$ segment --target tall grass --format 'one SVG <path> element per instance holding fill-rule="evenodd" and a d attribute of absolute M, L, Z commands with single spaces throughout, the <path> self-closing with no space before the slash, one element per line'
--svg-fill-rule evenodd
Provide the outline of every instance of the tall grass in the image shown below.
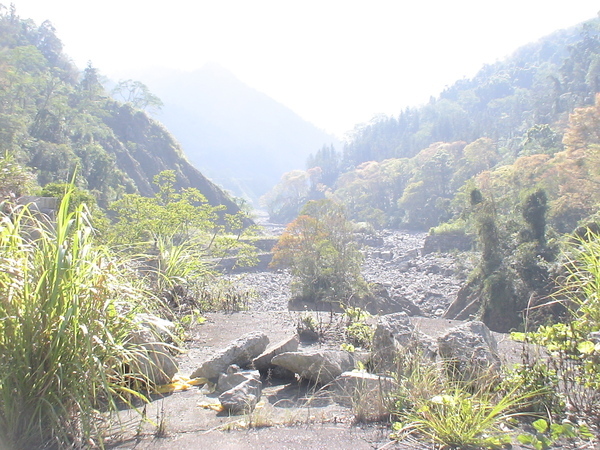
<path fill-rule="evenodd" d="M 37 216 L 25 208 L 16 214 L 0 217 L 0 448 L 58 448 L 102 445 L 103 426 L 116 409 L 119 400 L 134 393 L 126 388 L 127 373 L 128 361 L 134 360 L 139 349 L 127 342 L 135 325 L 132 317 L 143 304 L 144 295 L 124 279 L 122 269 L 106 250 L 94 244 L 92 230 L 84 205 L 68 213 L 70 194 L 66 194 L 60 206 L 55 223 Z"/>

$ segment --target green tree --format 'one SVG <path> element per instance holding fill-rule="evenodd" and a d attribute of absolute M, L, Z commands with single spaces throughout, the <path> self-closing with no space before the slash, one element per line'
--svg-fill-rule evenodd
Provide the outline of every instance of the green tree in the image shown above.
<path fill-rule="evenodd" d="M 157 112 L 163 107 L 163 103 L 159 97 L 152 93 L 144 83 L 130 79 L 119 81 L 116 86 L 112 89 L 111 93 L 115 99 L 122 101 L 125 103 L 131 103 L 134 108 L 152 112 Z"/>
<path fill-rule="evenodd" d="M 274 249 L 273 266 L 290 267 L 294 279 L 293 294 L 306 301 L 326 301 L 345 305 L 356 294 L 366 289 L 361 274 L 362 255 L 355 242 L 350 223 L 346 218 L 342 207 L 330 200 L 310 201 L 301 211 L 301 215 L 288 225 Z"/>

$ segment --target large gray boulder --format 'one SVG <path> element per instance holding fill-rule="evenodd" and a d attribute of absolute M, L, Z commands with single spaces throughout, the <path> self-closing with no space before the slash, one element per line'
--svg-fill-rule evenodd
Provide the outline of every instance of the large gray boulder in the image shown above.
<path fill-rule="evenodd" d="M 449 376 L 455 380 L 469 382 L 488 379 L 499 374 L 501 363 L 497 349 L 497 343 L 492 333 L 486 325 L 479 321 L 472 321 L 460 325 L 449 330 L 443 335 L 438 338 L 438 352 Z"/>
<path fill-rule="evenodd" d="M 245 335 L 234 341 L 226 348 L 218 352 L 204 362 L 191 374 L 191 378 L 197 378 L 201 377 L 209 379 L 217 379 L 221 373 L 225 373 L 228 367 L 233 364 L 243 367 L 247 365 L 265 350 L 269 342 L 268 336 L 261 332 L 253 332 Z"/>
<path fill-rule="evenodd" d="M 249 379 L 254 379 L 258 381 L 260 380 L 260 373 L 256 370 L 247 370 L 243 371 L 236 365 L 232 365 L 227 368 L 226 373 L 220 374 L 216 386 L 216 392 L 222 393 L 231 389 L 243 383 Z"/>
<path fill-rule="evenodd" d="M 371 374 L 364 372 L 344 372 L 332 383 L 333 391 L 333 397 L 335 401 L 345 406 L 351 407 L 357 419 L 364 421 L 370 421 L 381 420 L 389 416 L 390 407 L 393 400 L 392 394 L 396 390 L 397 386 L 393 378 Z"/>
<path fill-rule="evenodd" d="M 429 359 L 434 359 L 436 354 L 436 348 L 435 343 L 432 338 L 419 332 L 415 327 L 410 318 L 405 312 L 383 315 L 379 317 L 374 334 L 373 343 L 373 354 L 372 361 L 377 371 L 395 371 L 399 353 L 409 351 L 413 353 L 419 353 Z"/>
<path fill-rule="evenodd" d="M 219 396 L 219 400 L 224 409 L 232 414 L 247 413 L 253 411 L 261 396 L 262 392 L 262 382 L 251 377 L 227 391 L 223 393 Z"/>
<path fill-rule="evenodd" d="M 253 360 L 252 367 L 259 371 L 264 375 L 282 379 L 294 378 L 294 373 L 285 369 L 280 366 L 273 365 L 271 361 L 277 355 L 288 352 L 294 352 L 298 350 L 299 342 L 299 337 L 295 335 L 267 348 L 263 353 Z"/>
<path fill-rule="evenodd" d="M 138 324 L 138 330 L 129 336 L 129 344 L 135 348 L 132 360 L 129 361 L 130 371 L 134 374 L 140 375 L 143 380 L 149 384 L 157 386 L 169 383 L 178 371 L 178 367 L 171 353 L 176 348 L 166 342 L 172 341 L 172 334 L 175 329 L 175 325 L 170 321 L 151 315 L 141 314 L 136 317 Z"/>
<path fill-rule="evenodd" d="M 328 384 L 344 372 L 354 369 L 354 358 L 351 353 L 343 351 L 323 350 L 316 350 L 305 352 L 293 352 L 283 353 L 272 358 L 272 364 L 282 367 L 297 374 L 302 378 L 318 384 Z"/>

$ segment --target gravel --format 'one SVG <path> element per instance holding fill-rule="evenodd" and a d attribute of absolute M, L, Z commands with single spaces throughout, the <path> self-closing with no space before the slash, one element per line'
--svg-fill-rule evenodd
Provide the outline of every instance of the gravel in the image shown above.
<path fill-rule="evenodd" d="M 366 281 L 372 283 L 379 283 L 386 287 L 391 296 L 403 296 L 421 308 L 425 317 L 440 317 L 453 300 L 464 281 L 465 274 L 472 268 L 471 255 L 463 253 L 431 253 L 423 256 L 421 250 L 427 234 L 393 230 L 384 230 L 378 234 L 376 241 L 367 239 L 377 246 L 364 246 L 365 261 L 363 269 L 363 275 Z M 239 287 L 250 289 L 255 294 L 249 305 L 250 311 L 286 311 L 288 301 L 291 296 L 291 287 L 292 278 L 288 270 L 260 271 L 227 276 Z"/>

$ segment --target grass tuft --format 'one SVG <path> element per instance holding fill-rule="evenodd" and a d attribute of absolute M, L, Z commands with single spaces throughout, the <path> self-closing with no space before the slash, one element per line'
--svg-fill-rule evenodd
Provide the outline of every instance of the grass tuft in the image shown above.
<path fill-rule="evenodd" d="M 0 216 L 0 440 L 6 448 L 55 448 L 101 446 L 104 427 L 120 401 L 142 396 L 128 387 L 128 367 L 142 349 L 128 341 L 136 325 L 133 316 L 144 308 L 145 295 L 125 280 L 122 266 L 103 248 L 95 245 L 87 211 L 84 205 L 69 213 L 70 193 L 66 193 L 54 222 L 37 216 L 26 207 L 11 216 Z M 129 375 L 139 379 L 139 373 Z"/>

